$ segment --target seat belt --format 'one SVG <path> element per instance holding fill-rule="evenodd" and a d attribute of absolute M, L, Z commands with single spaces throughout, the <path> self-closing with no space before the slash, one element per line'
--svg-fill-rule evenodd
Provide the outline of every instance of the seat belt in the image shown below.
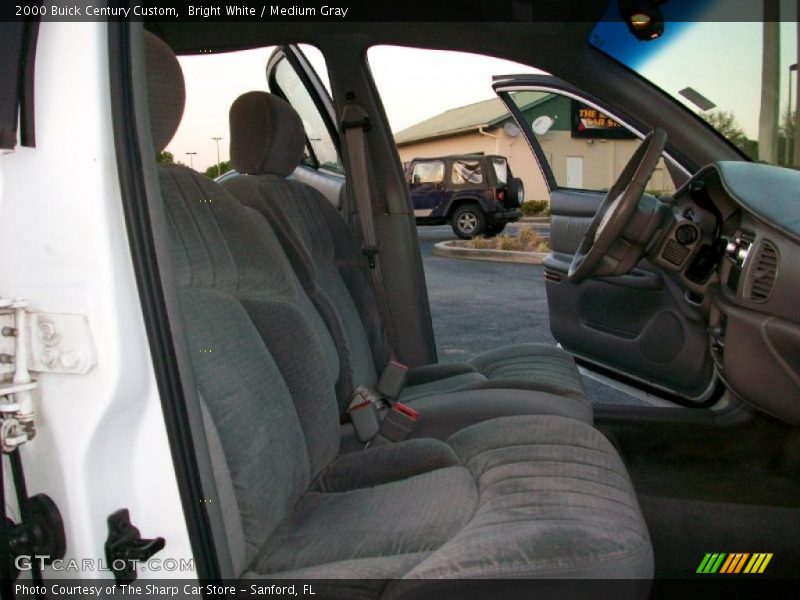
<path fill-rule="evenodd" d="M 345 138 L 350 171 L 349 178 L 355 199 L 362 236 L 362 245 L 361 250 L 367 259 L 373 288 L 375 294 L 379 312 L 382 318 L 392 359 L 396 358 L 396 340 L 381 268 L 379 243 L 375 235 L 374 216 L 367 155 L 367 146 L 365 133 L 371 129 L 371 123 L 365 110 L 359 104 L 349 103 L 344 106 L 341 125 Z"/>
<path fill-rule="evenodd" d="M 381 374 L 375 390 L 361 387 L 356 390 L 347 409 L 359 440 L 368 446 L 373 443 L 390 443 L 403 440 L 416 426 L 419 416 L 416 411 L 397 401 L 405 385 L 408 368 L 396 360 L 396 341 L 380 261 L 380 247 L 375 233 L 374 214 L 368 164 L 366 134 L 371 128 L 369 116 L 359 104 L 347 103 L 343 111 L 341 129 L 345 136 L 349 169 L 349 178 L 355 199 L 362 236 L 362 253 L 367 259 L 376 300 L 386 333 L 391 359 Z"/>

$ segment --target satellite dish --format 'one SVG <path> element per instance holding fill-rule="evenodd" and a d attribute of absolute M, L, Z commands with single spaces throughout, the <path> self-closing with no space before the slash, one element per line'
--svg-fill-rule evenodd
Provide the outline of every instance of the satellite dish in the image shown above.
<path fill-rule="evenodd" d="M 532 124 L 532 128 L 535 134 L 540 136 L 544 135 L 549 132 L 556 120 L 546 115 L 542 115 L 535 119 Z"/>
<path fill-rule="evenodd" d="M 503 128 L 506 134 L 510 137 L 514 138 L 518 136 L 521 132 L 518 126 L 510 121 L 505 124 Z"/>

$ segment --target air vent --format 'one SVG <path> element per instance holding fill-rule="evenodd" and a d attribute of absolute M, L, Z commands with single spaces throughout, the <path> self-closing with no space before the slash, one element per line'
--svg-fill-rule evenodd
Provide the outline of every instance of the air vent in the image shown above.
<path fill-rule="evenodd" d="M 776 248 L 770 241 L 762 240 L 758 245 L 756 253 L 749 271 L 745 296 L 747 300 L 754 302 L 762 303 L 767 301 L 772 291 L 776 278 L 778 266 L 778 253 Z"/>

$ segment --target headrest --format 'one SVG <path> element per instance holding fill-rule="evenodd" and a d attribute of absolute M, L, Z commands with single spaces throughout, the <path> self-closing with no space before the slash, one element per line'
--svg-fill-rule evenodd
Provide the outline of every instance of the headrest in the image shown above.
<path fill-rule="evenodd" d="M 168 144 L 174 135 L 181 121 L 185 102 L 185 88 L 183 75 L 177 57 L 169 46 L 150 32 L 145 32 L 145 50 L 147 87 L 151 134 L 156 152 L 162 151 Z"/>
<path fill-rule="evenodd" d="M 293 108 L 284 100 L 272 94 L 259 91 L 252 91 L 239 96 L 232 105 L 229 113 L 230 125 L 230 158 L 233 168 L 241 173 L 257 175 L 268 174 L 286 176 L 295 170 L 302 158 L 306 141 L 302 120 Z"/>

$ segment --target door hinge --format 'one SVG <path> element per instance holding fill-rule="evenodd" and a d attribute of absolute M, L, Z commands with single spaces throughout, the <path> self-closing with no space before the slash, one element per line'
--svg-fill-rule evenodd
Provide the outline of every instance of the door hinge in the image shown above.
<path fill-rule="evenodd" d="M 78 314 L 61 314 L 30 311 L 26 300 L 18 298 L 0 298 L 0 420 L 0 449 L 7 454 L 35 436 L 33 398 L 37 383 L 31 373 L 85 374 L 97 363 L 94 343 L 86 316 Z"/>

